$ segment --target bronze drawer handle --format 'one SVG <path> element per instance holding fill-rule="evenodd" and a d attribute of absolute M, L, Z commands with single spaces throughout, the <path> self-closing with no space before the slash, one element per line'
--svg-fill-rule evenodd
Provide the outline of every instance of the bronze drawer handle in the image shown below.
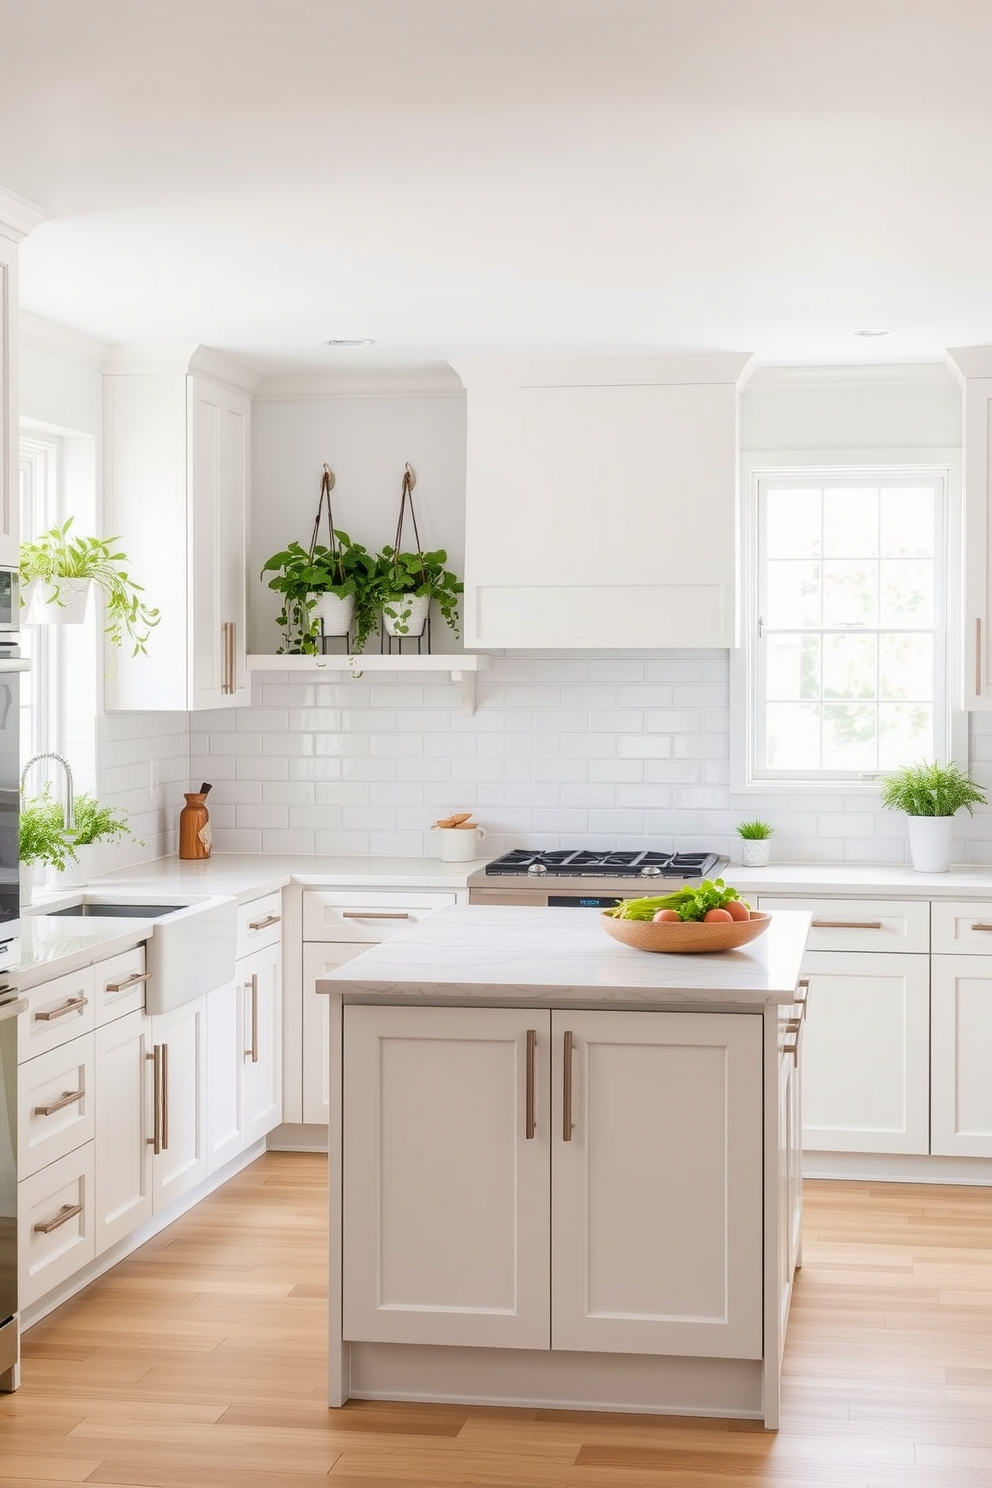
<path fill-rule="evenodd" d="M 273 925 L 281 922 L 281 916 L 270 914 L 260 920 L 252 921 L 248 922 L 248 929 L 255 931 L 261 930 Z"/>
<path fill-rule="evenodd" d="M 151 976 L 151 972 L 133 973 L 123 981 L 114 983 L 109 982 L 105 984 L 105 990 L 109 993 L 119 993 L 128 990 L 149 980 Z"/>
<path fill-rule="evenodd" d="M 354 911 L 344 910 L 340 916 L 344 919 L 373 919 L 396 920 L 407 920 L 413 917 L 409 913 L 396 911 L 388 912 L 365 910 L 358 910 Z"/>
<path fill-rule="evenodd" d="M 525 1103 L 525 1140 L 533 1140 L 536 1130 L 535 1103 L 535 1060 L 537 1040 L 537 1031 L 529 1028 L 526 1035 L 526 1080 Z"/>
<path fill-rule="evenodd" d="M 35 1223 L 33 1227 L 34 1231 L 45 1235 L 49 1234 L 83 1212 L 84 1206 L 81 1202 L 74 1205 L 63 1205 L 56 1217 L 48 1221 Z"/>
<path fill-rule="evenodd" d="M 36 1021 L 52 1021 L 71 1013 L 81 1011 L 88 1003 L 88 997 L 78 997 L 55 1009 L 43 1012 L 38 1012 L 34 1014 Z"/>
<path fill-rule="evenodd" d="M 882 921 L 836 921 L 812 919 L 812 928 L 823 929 L 856 929 L 880 930 L 884 927 Z"/>
<path fill-rule="evenodd" d="M 981 931 L 992 932 L 992 923 L 976 922 L 971 925 L 972 931 Z"/>
<path fill-rule="evenodd" d="M 250 1047 L 244 1051 L 244 1059 L 249 1059 L 254 1063 L 258 1063 L 259 1057 L 258 1031 L 259 995 L 259 982 L 258 975 L 253 973 L 247 985 L 250 991 L 251 999 L 251 1040 Z"/>
<path fill-rule="evenodd" d="M 86 1091 L 81 1089 L 73 1092 L 63 1092 L 59 1099 L 46 1105 L 39 1105 L 34 1107 L 34 1115 L 48 1116 L 85 1097 Z"/>
<path fill-rule="evenodd" d="M 572 1077 L 573 1055 L 573 1031 L 565 1031 L 563 1041 L 563 1141 L 567 1142 L 571 1141 L 573 1129 L 572 1112 Z"/>

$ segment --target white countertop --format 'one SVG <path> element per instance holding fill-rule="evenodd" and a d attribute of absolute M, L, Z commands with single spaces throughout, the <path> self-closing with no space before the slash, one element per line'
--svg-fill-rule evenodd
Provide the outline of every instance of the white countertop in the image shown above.
<path fill-rule="evenodd" d="M 862 865 L 772 864 L 763 868 L 748 868 L 732 863 L 722 870 L 722 876 L 749 898 L 753 893 L 824 895 L 839 897 L 846 895 L 891 897 L 992 899 L 992 867 L 965 865 L 953 867 L 949 873 L 920 873 L 907 866 Z"/>
<path fill-rule="evenodd" d="M 811 917 L 801 910 L 776 912 L 766 933 L 742 949 L 707 955 L 668 955 L 638 951 L 612 940 L 601 927 L 597 913 L 566 908 L 486 906 L 458 906 L 440 911 L 376 945 L 317 981 L 318 992 L 340 991 L 346 1001 L 413 1000 L 454 1003 L 505 1002 L 552 1006 L 642 1007 L 647 1006 L 711 1007 L 717 1005 L 753 1008 L 793 1002 Z"/>

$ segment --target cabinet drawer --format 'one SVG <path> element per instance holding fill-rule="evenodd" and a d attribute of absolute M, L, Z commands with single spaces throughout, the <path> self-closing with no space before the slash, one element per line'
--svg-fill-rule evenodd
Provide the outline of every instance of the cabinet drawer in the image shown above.
<path fill-rule="evenodd" d="M 304 894 L 303 919 L 303 937 L 305 941 L 353 941 L 380 942 L 412 922 L 420 920 L 436 910 L 456 903 L 456 894 L 442 891 L 312 891 Z"/>
<path fill-rule="evenodd" d="M 91 1140 L 94 1134 L 94 1042 L 92 1034 L 85 1034 L 24 1063 L 18 1070 L 18 1176 L 23 1179 Z"/>
<path fill-rule="evenodd" d="M 144 1008 L 147 977 L 144 946 L 138 946 L 118 956 L 104 960 L 94 967 L 95 1022 L 98 1027 L 126 1014 Z"/>
<path fill-rule="evenodd" d="M 240 958 L 259 948 L 278 943 L 282 932 L 282 895 L 280 889 L 238 907 L 237 914 L 238 919 L 236 957 Z"/>
<path fill-rule="evenodd" d="M 931 907 L 932 921 L 932 952 L 940 954 L 961 953 L 992 956 L 992 901 L 957 901 L 948 903 L 934 902 Z"/>
<path fill-rule="evenodd" d="M 60 1284 L 93 1259 L 95 1251 L 93 1228 L 94 1158 L 93 1143 L 89 1143 L 18 1183 L 18 1284 L 20 1305 L 23 1309 Z"/>
<path fill-rule="evenodd" d="M 813 920 L 806 948 L 811 951 L 853 950 L 858 951 L 893 951 L 925 953 L 929 950 L 929 903 L 925 901 L 894 901 L 871 899 L 837 899 L 769 897 L 760 895 L 756 906 L 763 911 L 796 909 L 810 911 Z"/>
<path fill-rule="evenodd" d="M 61 976 L 26 992 L 29 1008 L 18 1021 L 18 1063 L 23 1062 L 92 1030 L 95 1026 L 94 967 L 88 966 L 74 973 Z"/>

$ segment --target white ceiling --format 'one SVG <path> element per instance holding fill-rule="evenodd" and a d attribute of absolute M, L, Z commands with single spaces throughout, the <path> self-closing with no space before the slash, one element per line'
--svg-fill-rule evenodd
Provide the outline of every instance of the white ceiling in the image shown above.
<path fill-rule="evenodd" d="M 992 2 L 983 0 L 166 0 L 0 0 L 0 185 L 52 213 L 21 245 L 24 308 L 106 342 L 193 341 L 228 351 L 266 376 L 436 368 L 456 354 L 750 350 L 766 365 L 941 361 L 946 346 L 992 343 Z M 330 351 L 327 338 L 372 335 L 378 344 L 365 352 Z M 885 340 L 851 339 L 860 327 L 889 327 Z"/>

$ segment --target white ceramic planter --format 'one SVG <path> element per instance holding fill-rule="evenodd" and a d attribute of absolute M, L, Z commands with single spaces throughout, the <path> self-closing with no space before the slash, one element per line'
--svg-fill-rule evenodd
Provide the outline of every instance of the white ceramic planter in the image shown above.
<path fill-rule="evenodd" d="M 914 870 L 921 872 L 949 872 L 951 864 L 953 833 L 953 817 L 917 817 L 909 816 L 907 822 L 912 864 Z"/>
<path fill-rule="evenodd" d="M 327 592 L 315 596 L 315 612 L 321 621 L 324 636 L 346 636 L 351 630 L 355 610 L 356 598 L 354 594 L 341 597 Z"/>
<path fill-rule="evenodd" d="M 52 584 L 39 580 L 32 580 L 24 589 L 24 623 L 37 625 L 82 624 L 85 618 L 87 603 L 92 581 L 85 578 L 63 578 Z"/>
<path fill-rule="evenodd" d="M 422 635 L 426 625 L 430 606 L 430 597 L 405 594 L 386 600 L 382 612 L 385 631 L 389 636 L 418 637 Z"/>
<path fill-rule="evenodd" d="M 60 871 L 51 866 L 48 867 L 46 877 L 46 889 L 58 889 L 79 887 L 87 884 L 92 874 L 92 867 L 95 848 L 93 843 L 76 846 L 77 862 L 67 859 L 65 871 Z"/>
<path fill-rule="evenodd" d="M 770 841 L 766 839 L 741 839 L 741 865 L 748 867 L 763 867 L 768 865 L 770 860 Z"/>

